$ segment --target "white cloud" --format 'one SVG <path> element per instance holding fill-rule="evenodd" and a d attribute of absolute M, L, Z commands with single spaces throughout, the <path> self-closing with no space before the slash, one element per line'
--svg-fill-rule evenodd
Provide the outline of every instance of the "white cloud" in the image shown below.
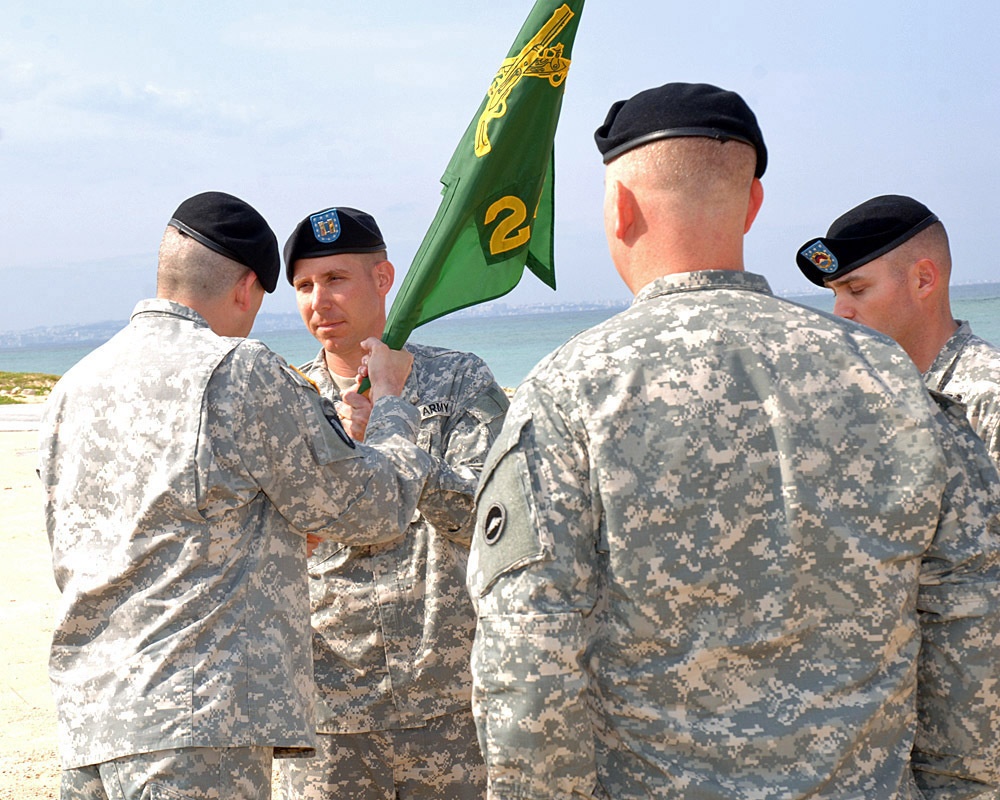
<path fill-rule="evenodd" d="M 29 100 L 39 94 L 51 82 L 52 78 L 45 69 L 36 63 L 28 61 L 19 61 L 0 64 L 0 102 L 12 102 Z"/>

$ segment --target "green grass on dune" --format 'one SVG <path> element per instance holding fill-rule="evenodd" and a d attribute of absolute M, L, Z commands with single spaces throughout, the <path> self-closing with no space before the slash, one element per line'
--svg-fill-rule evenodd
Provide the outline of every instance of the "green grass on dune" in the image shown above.
<path fill-rule="evenodd" d="M 47 395 L 58 380 L 59 376 L 40 373 L 27 373 L 0 371 L 0 404 L 16 404 L 24 402 L 22 398 L 26 395 L 41 396 Z"/>

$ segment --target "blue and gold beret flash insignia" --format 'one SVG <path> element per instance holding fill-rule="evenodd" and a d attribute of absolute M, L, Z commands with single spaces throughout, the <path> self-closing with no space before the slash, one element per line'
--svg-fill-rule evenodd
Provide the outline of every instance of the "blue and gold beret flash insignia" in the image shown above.
<path fill-rule="evenodd" d="M 837 271 L 839 263 L 835 255 L 826 246 L 821 240 L 817 240 L 812 244 L 802 250 L 800 254 L 804 258 L 808 259 L 817 269 L 826 274 L 830 274 Z"/>
<path fill-rule="evenodd" d="M 328 244 L 334 242 L 340 237 L 341 231 L 341 227 L 337 209 L 335 208 L 311 215 L 309 218 L 314 235 L 317 241 Z"/>

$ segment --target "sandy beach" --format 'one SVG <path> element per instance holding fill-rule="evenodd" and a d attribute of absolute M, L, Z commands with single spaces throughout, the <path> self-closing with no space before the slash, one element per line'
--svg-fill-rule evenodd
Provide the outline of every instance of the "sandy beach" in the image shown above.
<path fill-rule="evenodd" d="M 0 406 L 0 552 L 0 634 L 3 655 L 0 661 L 0 800 L 57 799 L 60 769 L 56 753 L 55 713 L 47 678 L 48 651 L 58 593 L 53 578 L 41 506 L 41 490 L 35 471 L 39 404 Z"/>

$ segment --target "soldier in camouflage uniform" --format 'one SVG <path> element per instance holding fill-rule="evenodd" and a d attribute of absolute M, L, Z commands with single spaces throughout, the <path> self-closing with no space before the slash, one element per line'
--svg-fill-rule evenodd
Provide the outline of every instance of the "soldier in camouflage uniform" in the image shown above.
<path fill-rule="evenodd" d="M 869 326 L 894 338 L 912 358 L 930 389 L 945 393 L 963 404 L 972 427 L 985 443 L 995 463 L 1000 464 L 1000 349 L 973 334 L 968 322 L 953 318 L 948 294 L 952 263 L 947 233 L 939 218 L 921 203 L 907 196 L 883 195 L 866 201 L 835 220 L 824 237 L 808 241 L 797 253 L 797 265 L 812 283 L 831 288 L 835 294 L 834 314 Z"/>
<path fill-rule="evenodd" d="M 376 395 L 366 446 L 355 445 L 310 383 L 259 342 L 246 340 L 265 292 L 274 290 L 280 266 L 275 235 L 256 211 L 236 197 L 211 191 L 180 204 L 161 241 L 156 298 L 139 302 L 128 327 L 65 374 L 49 398 L 41 426 L 39 464 L 56 581 L 62 594 L 52 643 L 50 673 L 58 716 L 64 800 L 138 800 L 153 797 L 253 800 L 271 797 L 271 751 L 301 756 L 312 752 L 314 698 L 306 576 L 306 533 L 374 547 L 403 533 L 433 465 L 415 445 L 418 411 L 396 396 L 410 370 L 406 359 L 373 342 L 368 366 Z"/>
<path fill-rule="evenodd" d="M 475 619 L 464 583 L 472 525 L 472 498 L 484 458 L 501 426 L 508 401 L 484 362 L 473 354 L 410 343 L 415 365 L 401 395 L 421 409 L 418 444 L 429 453 L 436 467 L 406 536 L 376 547 L 329 541 L 319 546 L 309 562 L 318 706 L 319 755 L 315 759 L 282 764 L 283 785 L 289 798 L 450 798 L 481 798 L 485 792 L 485 769 L 472 721 L 469 659 Z M 363 338 L 382 335 L 386 320 L 385 299 L 395 275 L 375 219 L 359 210 L 341 207 L 317 212 L 301 222 L 284 246 L 286 269 L 306 325 L 323 346 L 315 360 L 302 368 L 317 384 L 323 396 L 335 402 L 352 436 L 367 438 L 368 399 L 358 394 L 355 376 Z"/>
<path fill-rule="evenodd" d="M 707 85 L 667 84 L 614 106 L 596 136 L 606 167 L 605 227 L 614 264 L 636 298 L 630 309 L 578 336 L 541 361 L 519 388 L 483 471 L 467 581 L 479 613 L 473 653 L 474 709 L 493 798 L 845 798 L 993 797 L 998 787 L 1000 588 L 997 519 L 1000 484 L 980 441 L 937 409 L 905 353 L 879 333 L 773 297 L 764 278 L 743 271 L 742 240 L 761 204 L 766 151 L 754 116 L 739 96 Z"/>

